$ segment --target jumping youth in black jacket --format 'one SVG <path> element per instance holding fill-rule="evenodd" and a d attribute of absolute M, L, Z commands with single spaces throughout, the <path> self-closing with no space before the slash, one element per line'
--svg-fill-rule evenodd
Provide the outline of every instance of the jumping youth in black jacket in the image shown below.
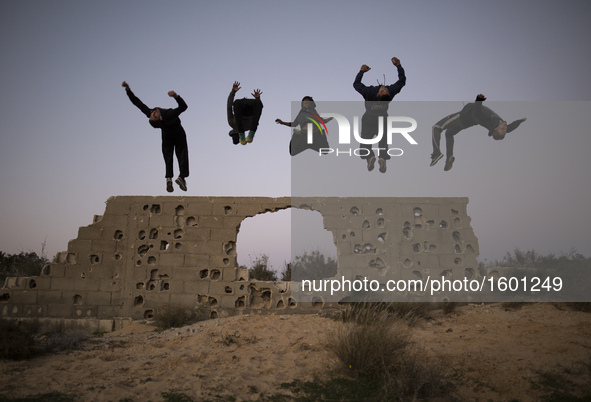
<path fill-rule="evenodd" d="M 187 145 L 186 134 L 181 124 L 179 115 L 187 109 L 187 105 L 183 99 L 173 91 L 169 91 L 168 95 L 177 101 L 179 107 L 172 109 L 165 109 L 157 107 L 152 109 L 148 107 L 138 98 L 134 94 L 131 90 L 128 84 L 124 81 L 121 85 L 125 88 L 130 101 L 144 113 L 149 118 L 149 122 L 152 127 L 161 129 L 162 137 L 162 151 L 166 168 L 166 188 L 169 193 L 174 191 L 172 182 L 173 172 L 173 154 L 176 153 L 180 172 L 179 176 L 175 181 L 182 191 L 187 191 L 185 178 L 189 176 L 189 172 L 188 149 Z"/>
<path fill-rule="evenodd" d="M 389 102 L 399 93 L 406 83 L 405 71 L 402 67 L 398 58 L 394 57 L 391 60 L 398 72 L 398 82 L 388 86 L 383 85 L 377 86 L 366 86 L 360 82 L 364 73 L 370 70 L 370 67 L 364 64 L 358 73 L 353 84 L 355 90 L 361 94 L 364 98 L 366 111 L 362 117 L 361 138 L 366 139 L 372 139 L 379 133 L 379 117 L 382 116 L 383 122 L 382 133 L 382 137 L 378 144 L 380 149 L 378 149 L 379 167 L 380 172 L 386 173 L 386 160 L 391 158 L 387 152 L 388 147 L 386 129 Z M 367 167 L 370 172 L 374 169 L 376 158 L 371 144 L 360 144 L 360 147 L 368 150 L 361 155 L 361 158 L 367 160 Z"/>
<path fill-rule="evenodd" d="M 228 133 L 232 138 L 235 145 L 239 143 L 245 145 L 253 141 L 259 122 L 262 113 L 263 105 L 260 99 L 261 92 L 258 88 L 251 94 L 255 99 L 250 99 L 244 98 L 234 101 L 235 94 L 241 88 L 239 82 L 235 81 L 227 101 L 227 115 L 228 123 L 233 129 Z M 245 135 L 246 131 L 249 131 L 248 136 Z"/>
<path fill-rule="evenodd" d="M 506 134 L 511 132 L 527 119 L 525 118 L 515 121 L 508 125 L 502 118 L 489 108 L 482 105 L 482 102 L 487 98 L 480 93 L 476 98 L 475 102 L 465 105 L 461 111 L 447 116 L 442 119 L 435 124 L 432 129 L 432 138 L 433 152 L 431 156 L 432 160 L 430 166 L 435 165 L 443 156 L 440 147 L 440 140 L 442 131 L 446 130 L 446 162 L 444 170 L 448 171 L 452 168 L 455 157 L 453 156 L 454 136 L 459 132 L 475 125 L 481 125 L 489 130 L 488 135 L 496 140 L 500 140 L 504 139 Z"/>

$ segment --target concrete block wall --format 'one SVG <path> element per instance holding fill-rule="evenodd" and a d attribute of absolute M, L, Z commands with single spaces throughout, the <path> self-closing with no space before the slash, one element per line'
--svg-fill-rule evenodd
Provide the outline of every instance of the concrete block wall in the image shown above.
<path fill-rule="evenodd" d="M 236 249 L 237 235 L 244 218 L 292 207 L 315 210 L 323 215 L 325 228 L 333 233 L 337 249 L 339 275 L 350 277 L 358 274 L 361 266 L 373 278 L 419 278 L 444 272 L 457 278 L 477 272 L 478 242 L 472 231 L 466 210 L 467 198 L 326 198 L 212 197 L 162 197 L 120 196 L 109 198 L 104 214 L 93 218 L 93 223 L 79 229 L 77 238 L 69 241 L 67 251 L 58 253 L 52 263 L 45 266 L 39 276 L 22 278 L 8 278 L 0 291 L 0 317 L 17 318 L 55 318 L 96 321 L 102 329 L 110 319 L 115 327 L 134 319 L 151 319 L 166 305 L 194 306 L 202 302 L 209 302 L 211 317 L 254 312 L 267 313 L 272 312 L 291 313 L 315 311 L 323 307 L 336 307 L 338 303 L 317 298 L 299 303 L 292 295 L 290 283 L 253 281 L 248 276 L 248 270 L 238 269 Z"/>

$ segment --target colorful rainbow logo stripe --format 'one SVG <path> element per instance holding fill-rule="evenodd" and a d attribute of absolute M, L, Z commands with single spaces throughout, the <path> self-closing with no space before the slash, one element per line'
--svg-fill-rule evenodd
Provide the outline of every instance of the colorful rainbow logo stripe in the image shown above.
<path fill-rule="evenodd" d="M 315 118 L 307 117 L 306 118 L 314 123 L 321 133 L 322 136 L 325 132 L 328 137 L 328 131 L 321 117 L 313 113 L 307 112 L 305 113 L 307 113 L 314 117 Z"/>

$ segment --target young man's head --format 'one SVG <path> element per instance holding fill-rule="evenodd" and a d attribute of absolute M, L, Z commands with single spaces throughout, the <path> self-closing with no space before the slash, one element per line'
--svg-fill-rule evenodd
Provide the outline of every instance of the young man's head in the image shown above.
<path fill-rule="evenodd" d="M 149 123 L 155 128 L 160 128 L 161 124 L 162 116 L 160 108 L 153 108 L 151 112 L 149 119 Z"/>
<path fill-rule="evenodd" d="M 382 85 L 381 85 L 378 90 L 377 97 L 379 101 L 389 101 L 391 100 L 391 96 L 389 91 L 388 88 Z"/>
<path fill-rule="evenodd" d="M 317 106 L 316 105 L 312 97 L 310 96 L 306 96 L 302 99 L 301 106 L 304 109 L 313 109 Z"/>
<path fill-rule="evenodd" d="M 501 121 L 498 126 L 494 129 L 492 130 L 491 135 L 495 140 L 500 140 L 504 139 L 507 132 L 507 122 L 505 121 Z"/>

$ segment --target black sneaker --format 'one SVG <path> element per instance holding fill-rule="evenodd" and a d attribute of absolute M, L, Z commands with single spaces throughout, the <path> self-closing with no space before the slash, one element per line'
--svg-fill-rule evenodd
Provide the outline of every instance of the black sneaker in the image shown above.
<path fill-rule="evenodd" d="M 172 192 L 174 191 L 172 179 L 171 178 L 167 178 L 166 181 L 166 188 L 167 192 Z"/>
<path fill-rule="evenodd" d="M 179 176 L 175 181 L 176 183 L 182 191 L 187 191 L 187 187 L 186 184 L 185 179 Z"/>
<path fill-rule="evenodd" d="M 455 161 L 455 157 L 452 156 L 446 160 L 446 165 L 445 163 L 444 171 L 448 171 L 452 169 L 454 161 Z"/>
<path fill-rule="evenodd" d="M 379 166 L 379 170 L 381 173 L 385 173 L 387 169 L 386 160 L 382 158 L 379 158 L 378 161 Z"/>
<path fill-rule="evenodd" d="M 371 156 L 371 157 L 367 159 L 367 167 L 368 171 L 372 171 L 374 168 L 376 160 L 375 156 Z"/>
<path fill-rule="evenodd" d="M 436 154 L 432 154 L 431 156 L 432 162 L 431 160 L 430 166 L 434 166 L 443 156 L 443 154 L 442 153 L 438 153 Z"/>

